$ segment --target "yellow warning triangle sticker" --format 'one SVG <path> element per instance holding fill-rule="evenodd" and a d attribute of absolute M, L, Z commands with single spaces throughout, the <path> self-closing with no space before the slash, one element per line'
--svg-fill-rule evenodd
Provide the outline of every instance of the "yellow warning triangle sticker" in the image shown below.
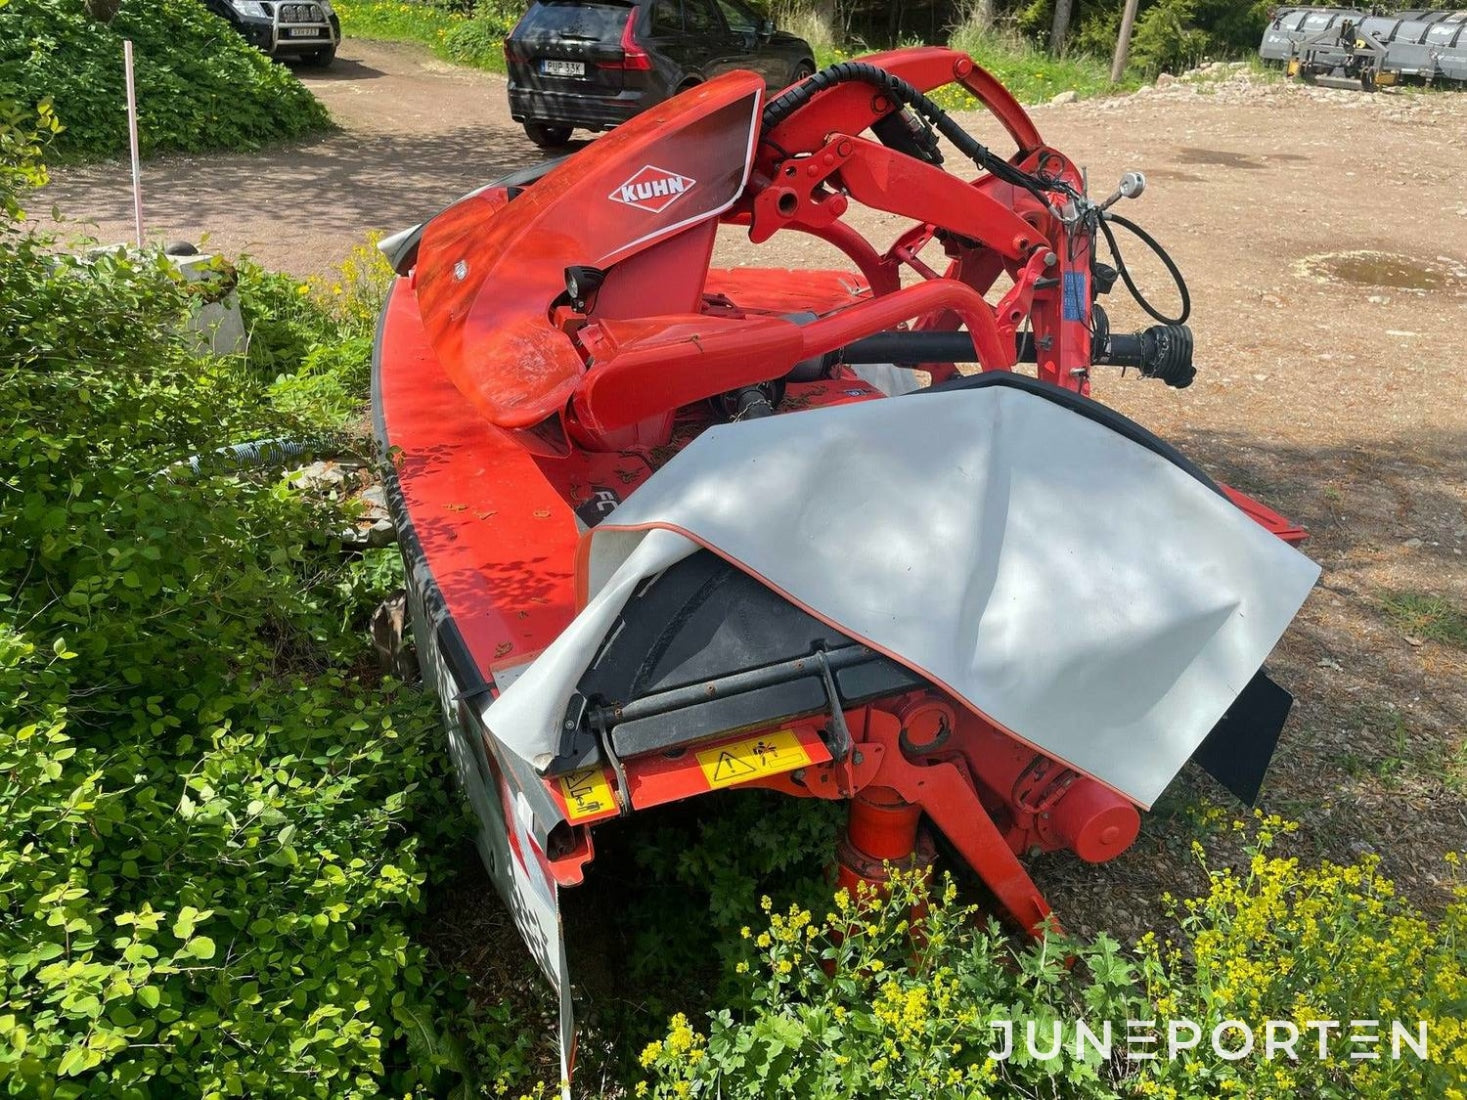
<path fill-rule="evenodd" d="M 757 774 L 756 769 L 750 764 L 740 760 L 726 750 L 720 752 L 715 767 L 714 773 L 710 778 L 710 782 L 734 782 L 741 778 L 745 778 Z"/>
<path fill-rule="evenodd" d="M 811 756 L 792 730 L 782 730 L 712 747 L 696 753 L 696 758 L 710 788 L 731 786 L 766 776 L 778 774 L 811 764 Z"/>

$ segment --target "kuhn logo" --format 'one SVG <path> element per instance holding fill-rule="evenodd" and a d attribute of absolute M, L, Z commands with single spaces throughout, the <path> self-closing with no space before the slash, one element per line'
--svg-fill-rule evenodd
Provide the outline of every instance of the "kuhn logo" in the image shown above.
<path fill-rule="evenodd" d="M 647 164 L 609 195 L 610 199 L 653 213 L 660 213 L 696 185 L 696 181 L 689 177 Z"/>

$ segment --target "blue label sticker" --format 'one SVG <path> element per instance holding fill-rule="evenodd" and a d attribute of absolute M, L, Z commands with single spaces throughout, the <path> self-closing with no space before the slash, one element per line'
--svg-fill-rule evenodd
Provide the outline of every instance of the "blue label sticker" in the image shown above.
<path fill-rule="evenodd" d="M 1063 321 L 1085 322 L 1086 317 L 1086 292 L 1084 271 L 1070 271 L 1063 274 Z"/>

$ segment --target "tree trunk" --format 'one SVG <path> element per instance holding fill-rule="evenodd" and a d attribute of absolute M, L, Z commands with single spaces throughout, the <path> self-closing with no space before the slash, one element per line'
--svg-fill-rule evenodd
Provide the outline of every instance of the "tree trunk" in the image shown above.
<path fill-rule="evenodd" d="M 1120 82 L 1126 66 L 1133 29 L 1139 3 L 1139 0 L 1126 0 L 1121 23 L 1111 71 L 1111 83 L 1115 84 Z"/>
<path fill-rule="evenodd" d="M 1063 54 L 1065 42 L 1068 32 L 1074 4 L 1073 0 L 1056 0 L 1051 36 L 1051 52 L 1058 57 Z"/>

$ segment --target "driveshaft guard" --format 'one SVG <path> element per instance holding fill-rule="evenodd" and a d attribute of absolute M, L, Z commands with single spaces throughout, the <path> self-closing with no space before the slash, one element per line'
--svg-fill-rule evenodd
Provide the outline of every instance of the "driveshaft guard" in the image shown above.
<path fill-rule="evenodd" d="M 623 607 L 644 582 L 702 546 L 722 556 L 816 618 L 932 681 L 1020 741 L 1097 779 L 1142 806 L 1150 806 L 1247 686 L 1313 586 L 1319 567 L 1256 525 L 1192 472 L 1090 417 L 1029 390 L 994 386 L 789 414 L 710 429 L 658 472 L 583 540 L 579 565 L 588 603 L 560 638 L 484 714 L 485 722 L 509 750 L 542 765 L 552 759 L 566 702 Z"/>

